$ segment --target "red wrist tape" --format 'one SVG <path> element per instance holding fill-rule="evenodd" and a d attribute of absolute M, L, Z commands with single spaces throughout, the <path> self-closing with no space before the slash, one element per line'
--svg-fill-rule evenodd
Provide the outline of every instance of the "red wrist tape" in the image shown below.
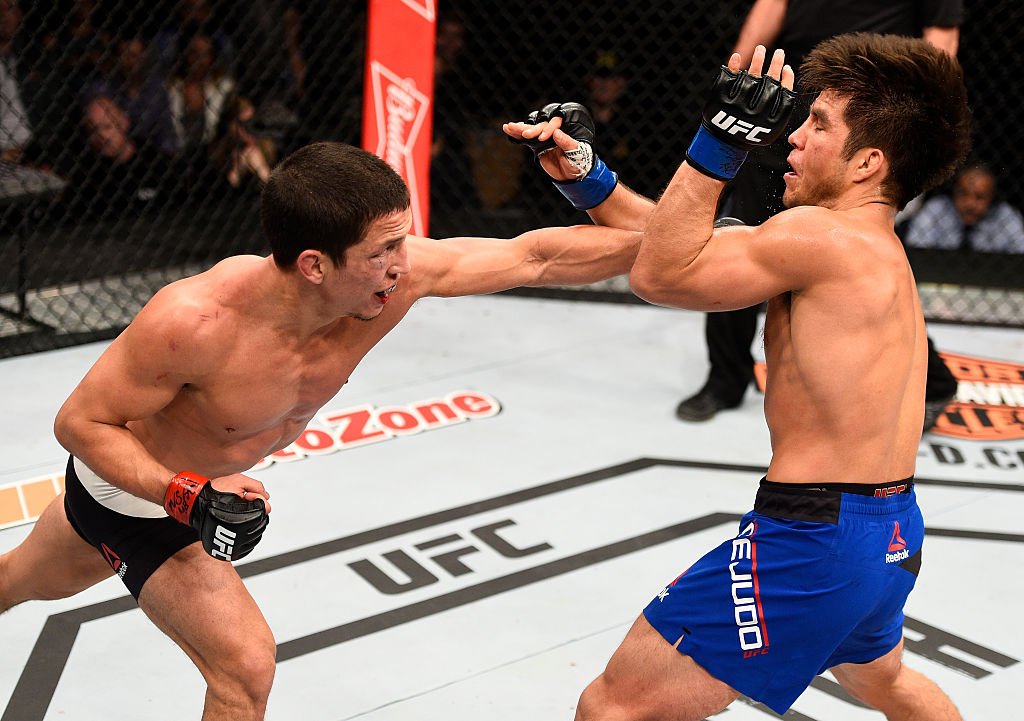
<path fill-rule="evenodd" d="M 175 475 L 168 484 L 165 494 L 164 507 L 170 517 L 185 525 L 189 525 L 191 511 L 196 498 L 202 489 L 210 481 L 206 477 L 186 471 L 182 471 Z"/>

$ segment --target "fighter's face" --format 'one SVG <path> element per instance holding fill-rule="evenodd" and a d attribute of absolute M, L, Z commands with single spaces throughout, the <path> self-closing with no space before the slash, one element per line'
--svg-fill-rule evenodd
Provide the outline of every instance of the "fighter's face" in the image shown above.
<path fill-rule="evenodd" d="M 843 119 L 847 101 L 826 90 L 812 104 L 808 118 L 788 139 L 793 148 L 788 158 L 792 171 L 784 176 L 786 187 L 783 199 L 786 206 L 815 205 L 827 207 L 845 190 L 845 171 L 848 163 L 843 157 L 843 148 L 850 131 Z"/>
<path fill-rule="evenodd" d="M 344 313 L 362 320 L 371 320 L 381 313 L 400 280 L 401 276 L 409 272 L 409 268 L 405 239 L 412 225 L 412 213 L 410 208 L 376 219 L 370 226 L 364 239 L 359 243 L 346 249 L 344 265 L 338 268 L 333 283 L 339 296 L 339 301 L 348 310 Z"/>

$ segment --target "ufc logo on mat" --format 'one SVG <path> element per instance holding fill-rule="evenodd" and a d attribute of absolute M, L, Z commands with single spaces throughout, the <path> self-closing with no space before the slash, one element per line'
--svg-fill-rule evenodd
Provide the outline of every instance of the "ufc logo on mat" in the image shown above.
<path fill-rule="evenodd" d="M 759 134 L 770 132 L 770 129 L 760 126 L 756 126 L 727 114 L 725 111 L 719 111 L 711 121 L 716 126 L 732 135 L 740 134 L 751 142 L 757 143 L 761 142 L 761 138 L 757 137 Z"/>
<path fill-rule="evenodd" d="M 213 542 L 215 548 L 211 551 L 211 555 L 228 561 L 232 560 L 236 533 L 222 526 L 218 525 L 215 531 Z"/>

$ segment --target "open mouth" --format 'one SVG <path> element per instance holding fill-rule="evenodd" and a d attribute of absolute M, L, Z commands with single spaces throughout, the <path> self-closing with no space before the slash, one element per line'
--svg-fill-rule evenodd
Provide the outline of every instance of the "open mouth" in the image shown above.
<path fill-rule="evenodd" d="M 386 303 L 390 295 L 397 288 L 397 283 L 382 291 L 379 291 L 375 293 L 381 303 Z"/>

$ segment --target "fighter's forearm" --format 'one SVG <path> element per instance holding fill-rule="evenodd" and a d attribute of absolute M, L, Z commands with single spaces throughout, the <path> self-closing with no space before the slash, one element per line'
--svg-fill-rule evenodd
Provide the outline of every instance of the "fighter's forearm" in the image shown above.
<path fill-rule="evenodd" d="M 536 258 L 537 275 L 525 285 L 531 286 L 578 285 L 592 283 L 628 273 L 636 257 L 642 235 L 636 231 L 594 226 L 577 226 L 570 228 L 549 229 L 538 234 L 531 254 Z"/>
<path fill-rule="evenodd" d="M 591 218 L 597 224 L 609 227 L 637 231 L 643 231 L 656 205 L 653 201 L 637 193 L 620 182 L 609 197 L 604 202 L 588 211 Z"/>
<path fill-rule="evenodd" d="M 62 446 L 107 482 L 133 495 L 163 506 L 167 485 L 176 472 L 183 469 L 169 469 L 152 457 L 139 440 L 124 426 L 73 418 L 61 412 L 58 416 L 54 427 L 56 438 Z"/>
<path fill-rule="evenodd" d="M 677 171 L 649 220 L 643 235 L 643 241 L 630 275 L 631 286 L 639 296 L 653 303 L 671 304 L 672 290 L 680 287 L 687 267 L 694 261 L 712 236 L 715 210 L 724 184 L 697 171 L 684 162 Z"/>

